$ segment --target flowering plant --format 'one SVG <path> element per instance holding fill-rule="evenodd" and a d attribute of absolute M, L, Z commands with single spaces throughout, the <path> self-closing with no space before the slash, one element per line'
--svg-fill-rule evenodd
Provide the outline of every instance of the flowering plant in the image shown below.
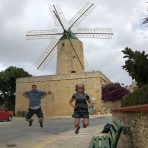
<path fill-rule="evenodd" d="M 103 87 L 102 88 L 102 100 L 107 101 L 114 101 L 119 100 L 124 96 L 129 94 L 130 93 L 128 89 L 125 87 L 120 85 L 122 84 L 119 83 L 112 83 L 108 84 Z M 122 85 L 124 85 L 123 83 Z"/>

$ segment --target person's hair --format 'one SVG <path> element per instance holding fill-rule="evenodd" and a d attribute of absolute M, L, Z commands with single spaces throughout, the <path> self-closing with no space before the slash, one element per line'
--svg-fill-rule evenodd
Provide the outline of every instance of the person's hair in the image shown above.
<path fill-rule="evenodd" d="M 75 91 L 78 92 L 78 88 L 81 88 L 79 87 L 83 88 L 83 91 L 85 91 L 85 87 L 84 84 L 76 84 L 75 87 Z"/>
<path fill-rule="evenodd" d="M 32 87 L 37 87 L 37 85 L 35 84 L 33 84 Z"/>

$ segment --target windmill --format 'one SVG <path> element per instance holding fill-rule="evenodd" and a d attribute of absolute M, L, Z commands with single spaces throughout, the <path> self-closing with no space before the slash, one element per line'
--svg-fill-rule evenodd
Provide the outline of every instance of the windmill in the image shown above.
<path fill-rule="evenodd" d="M 52 39 L 52 41 L 39 58 L 35 63 L 37 67 L 37 69 L 44 69 L 49 62 L 51 61 L 57 51 L 57 74 L 63 74 L 79 72 L 83 72 L 84 70 L 84 63 L 83 46 L 82 42 L 77 38 L 92 38 L 107 39 L 111 39 L 111 38 L 113 34 L 111 29 L 109 28 L 79 28 L 74 31 L 72 30 L 74 29 L 92 12 L 96 6 L 94 3 L 90 3 L 88 2 L 68 23 L 67 20 L 66 20 L 61 9 L 57 4 L 50 6 L 50 11 L 54 19 L 57 29 L 47 30 L 34 30 L 28 31 L 26 35 L 26 39 Z M 59 33 L 58 28 L 61 27 L 63 31 Z M 56 52 L 56 48 L 57 46 L 57 50 Z"/>

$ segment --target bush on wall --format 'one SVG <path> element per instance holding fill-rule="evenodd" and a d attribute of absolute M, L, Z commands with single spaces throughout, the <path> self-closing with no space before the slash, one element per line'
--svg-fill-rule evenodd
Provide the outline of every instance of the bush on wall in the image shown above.
<path fill-rule="evenodd" d="M 107 101 L 114 101 L 119 100 L 124 96 L 129 94 L 129 90 L 125 87 L 121 86 L 121 84 L 119 83 L 111 83 L 109 84 L 108 84 L 103 87 L 102 88 L 102 100 Z"/>
<path fill-rule="evenodd" d="M 136 90 L 132 93 L 128 95 L 123 97 L 121 100 L 122 107 L 130 106 L 134 106 L 139 105 L 148 104 L 148 84 Z"/>

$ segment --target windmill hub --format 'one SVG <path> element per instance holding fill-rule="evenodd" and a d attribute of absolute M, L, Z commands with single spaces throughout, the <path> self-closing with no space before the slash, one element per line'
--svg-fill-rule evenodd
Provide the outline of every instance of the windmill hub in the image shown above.
<path fill-rule="evenodd" d="M 63 33 L 63 35 L 60 40 L 69 39 L 77 39 L 78 40 L 77 36 L 70 30 L 65 30 Z"/>

